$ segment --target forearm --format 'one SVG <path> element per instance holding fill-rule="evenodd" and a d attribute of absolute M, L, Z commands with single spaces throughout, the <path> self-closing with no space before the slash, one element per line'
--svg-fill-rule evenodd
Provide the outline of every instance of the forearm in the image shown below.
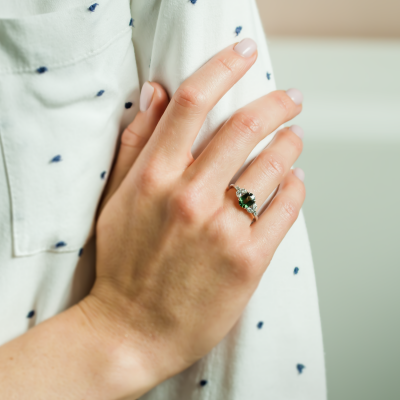
<path fill-rule="evenodd" d="M 150 376 L 142 364 L 140 357 L 135 357 L 135 352 L 132 346 L 128 347 L 120 340 L 114 337 L 107 338 L 102 330 L 100 334 L 86 316 L 83 308 L 78 305 L 38 325 L 23 335 L 0 347 L 0 398 L 5 399 L 31 400 L 40 399 L 55 399 L 72 400 L 79 399 L 108 400 L 121 398 L 129 394 L 139 397 L 148 390 L 151 380 Z"/>

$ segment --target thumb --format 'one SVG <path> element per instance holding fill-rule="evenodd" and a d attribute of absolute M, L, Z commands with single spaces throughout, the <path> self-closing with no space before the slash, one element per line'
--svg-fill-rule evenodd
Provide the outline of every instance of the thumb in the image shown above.
<path fill-rule="evenodd" d="M 108 183 L 101 207 L 101 210 L 108 200 L 115 192 L 118 188 L 137 158 L 155 129 L 169 102 L 168 96 L 166 92 L 160 84 L 146 81 L 142 87 L 140 98 L 140 111 L 124 131 L 121 137 L 120 147 L 114 167 Z"/>

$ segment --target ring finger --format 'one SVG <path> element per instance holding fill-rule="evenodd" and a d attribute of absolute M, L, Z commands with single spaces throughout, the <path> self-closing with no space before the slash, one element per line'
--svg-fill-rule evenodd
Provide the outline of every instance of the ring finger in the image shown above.
<path fill-rule="evenodd" d="M 300 155 L 303 147 L 302 138 L 304 134 L 302 130 L 299 126 L 294 125 L 289 128 L 285 128 L 277 132 L 274 138 L 265 150 L 261 152 L 239 178 L 234 185 L 243 188 L 255 195 L 259 213 L 262 205 L 281 182 L 290 170 L 291 167 Z M 244 219 L 248 220 L 251 215 L 243 212 L 238 205 L 237 199 L 232 196 L 227 196 L 228 201 L 234 200 L 237 205 L 238 211 L 242 213 Z"/>

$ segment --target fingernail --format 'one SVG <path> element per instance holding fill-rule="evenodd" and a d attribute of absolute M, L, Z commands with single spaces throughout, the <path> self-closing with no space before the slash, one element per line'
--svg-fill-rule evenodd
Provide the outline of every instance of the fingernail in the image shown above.
<path fill-rule="evenodd" d="M 296 105 L 301 105 L 303 102 L 303 94 L 297 89 L 290 89 L 286 91 L 287 94 L 292 100 Z"/>
<path fill-rule="evenodd" d="M 253 39 L 249 38 L 245 38 L 234 47 L 234 51 L 238 53 L 240 55 L 245 58 L 249 58 L 250 57 L 254 54 L 257 49 L 257 45 L 255 41 Z"/>
<path fill-rule="evenodd" d="M 155 89 L 154 88 L 150 83 L 146 81 L 143 85 L 142 88 L 140 98 L 140 111 L 143 112 L 147 111 L 152 101 L 153 94 Z"/>
<path fill-rule="evenodd" d="M 302 181 L 304 181 L 305 175 L 304 171 L 300 168 L 295 168 L 293 171 L 293 173 L 296 177 Z"/>
<path fill-rule="evenodd" d="M 302 128 L 300 126 L 296 125 L 292 125 L 289 129 L 293 132 L 299 137 L 302 139 L 304 138 L 304 132 Z"/>

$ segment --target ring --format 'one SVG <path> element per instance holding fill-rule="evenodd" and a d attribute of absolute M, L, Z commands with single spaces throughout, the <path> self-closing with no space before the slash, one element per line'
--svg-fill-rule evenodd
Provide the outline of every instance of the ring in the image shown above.
<path fill-rule="evenodd" d="M 253 215 L 253 222 L 256 222 L 258 220 L 257 207 L 254 194 L 250 193 L 246 189 L 238 187 L 233 184 L 231 184 L 228 189 L 234 188 L 236 191 L 236 195 L 238 199 L 240 207 L 244 208 L 246 211 Z"/>

